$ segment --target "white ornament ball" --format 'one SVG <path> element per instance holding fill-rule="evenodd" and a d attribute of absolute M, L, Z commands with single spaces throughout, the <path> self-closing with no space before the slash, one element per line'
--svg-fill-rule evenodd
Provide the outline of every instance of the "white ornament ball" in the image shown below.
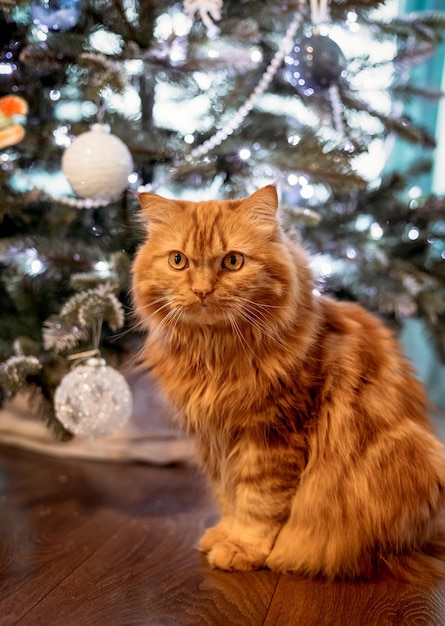
<path fill-rule="evenodd" d="M 133 162 L 131 154 L 124 142 L 110 132 L 110 127 L 106 124 L 94 124 L 89 131 L 79 135 L 65 151 L 62 158 L 62 170 L 75 193 L 80 197 L 112 201 L 119 198 L 128 185 L 128 176 L 133 172 Z"/>
<path fill-rule="evenodd" d="M 75 435 L 93 438 L 109 435 L 123 426 L 131 416 L 132 410 L 132 397 L 130 388 L 124 377 L 115 369 L 106 365 L 103 359 L 92 358 L 88 360 L 86 364 L 78 366 L 65 376 L 56 390 L 54 398 L 56 417 L 68 431 Z"/>

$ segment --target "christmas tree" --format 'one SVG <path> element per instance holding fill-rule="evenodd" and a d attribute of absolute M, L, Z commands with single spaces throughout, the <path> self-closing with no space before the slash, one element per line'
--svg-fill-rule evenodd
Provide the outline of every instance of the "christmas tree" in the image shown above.
<path fill-rule="evenodd" d="M 434 131 L 414 114 L 416 102 L 436 104 L 441 95 L 436 85 L 419 84 L 413 71 L 438 54 L 445 25 L 445 12 L 398 13 L 398 3 L 375 0 L 288 1 L 186 0 L 182 3 L 165 0 L 33 0 L 29 3 L 0 0 L 1 23 L 0 90 L 0 311 L 0 399 L 10 398 L 23 389 L 31 392 L 42 413 L 59 434 L 65 434 L 54 408 L 54 397 L 68 373 L 73 358 L 100 354 L 113 365 L 128 361 L 137 351 L 141 339 L 132 324 L 129 279 L 132 256 L 144 233 L 138 217 L 137 190 L 141 187 L 169 196 L 193 199 L 244 197 L 263 185 L 278 180 L 283 221 L 292 236 L 304 240 L 313 255 L 315 272 L 320 276 L 320 288 L 340 297 L 357 300 L 395 326 L 413 315 L 423 320 L 441 357 L 445 358 L 445 199 L 432 194 L 428 177 L 433 165 Z M 408 155 L 400 170 L 400 153 Z"/>

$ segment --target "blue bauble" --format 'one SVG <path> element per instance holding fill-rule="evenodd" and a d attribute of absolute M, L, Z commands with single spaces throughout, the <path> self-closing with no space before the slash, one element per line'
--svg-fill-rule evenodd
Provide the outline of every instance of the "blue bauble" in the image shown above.
<path fill-rule="evenodd" d="M 310 94 L 327 88 L 339 79 L 346 66 L 346 59 L 340 47 L 329 37 L 317 34 L 313 34 L 303 38 L 297 42 L 290 54 L 286 56 L 286 76 L 290 83 L 300 91 L 306 94 Z"/>
<path fill-rule="evenodd" d="M 31 5 L 31 13 L 34 23 L 42 27 L 52 31 L 58 31 L 63 32 L 68 30 L 76 25 L 80 16 L 80 10 L 81 0 L 32 0 Z"/>

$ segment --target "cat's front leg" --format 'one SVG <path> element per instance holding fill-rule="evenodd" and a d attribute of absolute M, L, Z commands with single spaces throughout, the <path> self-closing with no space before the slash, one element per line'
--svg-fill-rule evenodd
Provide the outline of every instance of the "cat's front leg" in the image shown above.
<path fill-rule="evenodd" d="M 198 546 L 201 551 L 208 553 L 216 543 L 220 542 L 227 538 L 231 532 L 234 524 L 234 504 L 232 491 L 220 478 L 212 480 L 212 488 L 213 494 L 217 502 L 221 515 L 219 522 L 214 526 L 208 528 L 200 539 Z"/>
<path fill-rule="evenodd" d="M 198 545 L 200 550 L 207 553 L 210 552 L 214 545 L 224 540 L 229 536 L 233 523 L 233 518 L 227 515 L 222 517 L 219 523 L 214 526 L 207 529 L 201 538 Z"/>
<path fill-rule="evenodd" d="M 271 551 L 282 524 L 282 513 L 277 514 L 283 507 L 283 503 L 277 503 L 277 494 L 259 492 L 258 487 L 247 483 L 241 483 L 236 486 L 236 497 L 233 516 L 225 516 L 217 526 L 208 530 L 201 541 L 202 548 L 207 551 L 209 564 L 213 567 L 225 570 L 254 570 L 264 567 L 267 558 Z"/>
<path fill-rule="evenodd" d="M 208 553 L 208 562 L 213 567 L 225 570 L 254 570 L 263 568 L 270 553 L 279 530 L 280 526 L 270 526 L 267 524 L 258 524 L 258 521 L 255 528 L 252 528 L 251 524 L 236 524 L 230 534 L 225 538 L 220 541 L 216 541 Z"/>
<path fill-rule="evenodd" d="M 277 467 L 282 463 L 289 444 L 269 446 L 259 445 L 255 437 L 244 432 L 245 437 L 240 436 L 228 455 L 220 459 L 220 466 L 214 486 L 222 514 L 221 523 L 205 532 L 199 547 L 206 552 L 209 564 L 213 567 L 225 570 L 252 570 L 264 567 L 279 532 L 289 513 L 290 501 L 294 492 L 299 468 L 295 461 L 295 453 L 292 452 L 291 461 L 296 468 L 295 475 L 288 472 L 283 477 L 277 474 Z"/>

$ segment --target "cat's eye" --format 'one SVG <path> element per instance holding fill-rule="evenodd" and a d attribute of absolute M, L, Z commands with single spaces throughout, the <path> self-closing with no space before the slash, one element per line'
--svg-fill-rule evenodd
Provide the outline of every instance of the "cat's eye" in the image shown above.
<path fill-rule="evenodd" d="M 188 267 L 188 260 L 186 256 L 182 253 L 178 251 L 174 251 L 169 254 L 168 261 L 170 267 L 176 270 L 182 270 Z"/>
<path fill-rule="evenodd" d="M 237 252 L 229 252 L 224 258 L 222 262 L 222 266 L 226 269 L 231 271 L 235 271 L 240 270 L 244 263 L 244 258 L 242 254 Z"/>

